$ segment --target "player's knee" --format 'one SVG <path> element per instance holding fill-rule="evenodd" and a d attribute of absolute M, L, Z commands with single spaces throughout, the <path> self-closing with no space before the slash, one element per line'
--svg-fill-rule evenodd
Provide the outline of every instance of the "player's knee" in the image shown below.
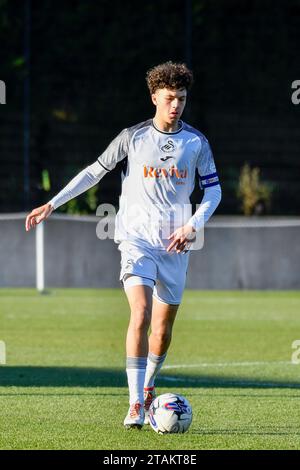
<path fill-rule="evenodd" d="M 131 312 L 131 318 L 130 322 L 132 327 L 136 330 L 143 330 L 148 329 L 151 319 L 151 310 L 146 306 L 142 304 L 139 304 L 134 307 Z"/>
<path fill-rule="evenodd" d="M 159 343 L 164 344 L 170 342 L 171 338 L 172 331 L 170 330 L 172 329 L 167 326 L 162 326 L 152 330 L 152 334 Z"/>

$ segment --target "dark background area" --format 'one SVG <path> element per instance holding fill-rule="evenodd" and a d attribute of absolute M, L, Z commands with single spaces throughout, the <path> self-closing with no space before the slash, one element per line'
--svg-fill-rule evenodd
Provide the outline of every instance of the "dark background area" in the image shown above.
<path fill-rule="evenodd" d="M 300 0 L 277 1 L 197 0 L 130 1 L 112 0 L 87 1 L 45 0 L 0 0 L 0 79 L 6 82 L 7 104 L 0 107 L 0 212 L 11 212 L 27 210 L 46 202 L 83 168 L 94 161 L 121 130 L 151 117 L 154 113 L 145 81 L 146 71 L 154 65 L 169 60 L 186 62 L 194 70 L 195 82 L 183 119 L 202 131 L 211 142 L 223 190 L 223 199 L 217 214 L 239 214 L 241 210 L 236 194 L 240 171 L 245 162 L 260 169 L 261 179 L 273 185 L 272 203 L 268 214 L 299 214 L 300 198 L 299 186 L 300 166 L 299 156 L 300 140 L 299 125 L 300 107 L 291 103 L 291 83 L 300 78 Z M 120 167 L 105 177 L 96 188 L 97 203 L 109 202 L 117 205 L 120 188 Z M 30 132 L 28 165 L 24 143 L 24 123 L 30 105 Z M 52 188 L 47 192 L 42 182 L 42 172 L 45 168 L 49 174 Z M 193 202 L 201 202 L 201 193 L 197 189 L 193 195 Z"/>

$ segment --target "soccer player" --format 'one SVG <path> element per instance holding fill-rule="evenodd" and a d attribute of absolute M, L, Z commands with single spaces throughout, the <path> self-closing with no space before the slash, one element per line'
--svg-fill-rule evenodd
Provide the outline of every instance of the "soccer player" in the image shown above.
<path fill-rule="evenodd" d="M 168 61 L 149 70 L 146 78 L 152 101 L 156 109 L 154 118 L 125 129 L 117 136 L 95 162 L 82 171 L 48 203 L 33 210 L 26 218 L 26 231 L 49 217 L 53 210 L 95 185 L 122 160 L 127 161 L 122 176 L 122 188 L 119 211 L 116 218 L 115 240 L 121 253 L 121 279 L 131 311 L 126 342 L 126 368 L 129 390 L 129 409 L 124 421 L 125 428 L 140 427 L 149 421 L 148 411 L 155 394 L 155 379 L 163 364 L 170 344 L 173 325 L 183 294 L 192 241 L 213 213 L 221 200 L 221 190 L 211 149 L 207 140 L 203 134 L 180 119 L 186 103 L 187 93 L 192 84 L 193 76 L 185 64 Z M 195 213 L 191 214 L 190 196 L 193 190 L 196 170 L 200 177 L 200 185 L 204 192 L 202 201 Z M 149 327 L 151 332 L 148 338 Z"/>

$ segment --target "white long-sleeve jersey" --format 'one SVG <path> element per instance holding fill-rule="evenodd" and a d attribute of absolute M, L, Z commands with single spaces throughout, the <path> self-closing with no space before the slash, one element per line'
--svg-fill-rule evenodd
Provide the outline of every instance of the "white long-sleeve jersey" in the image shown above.
<path fill-rule="evenodd" d="M 122 176 L 122 190 L 120 198 L 119 210 L 116 218 L 115 241 L 119 243 L 126 240 L 164 250 L 169 243 L 168 236 L 177 228 L 187 223 L 191 225 L 198 231 L 208 220 L 218 205 L 221 199 L 221 190 L 211 149 L 205 136 L 200 132 L 189 125 L 181 121 L 179 129 L 175 132 L 163 132 L 156 128 L 154 122 L 150 119 L 132 127 L 125 129 L 115 138 L 104 152 L 95 162 L 82 171 L 60 192 L 53 198 L 50 202 L 55 209 L 98 183 L 103 176 L 114 168 L 121 161 L 127 158 L 127 166 Z M 192 217 L 190 196 L 194 188 L 196 170 L 200 177 L 200 185 L 204 192 L 204 196 L 198 209 Z"/>

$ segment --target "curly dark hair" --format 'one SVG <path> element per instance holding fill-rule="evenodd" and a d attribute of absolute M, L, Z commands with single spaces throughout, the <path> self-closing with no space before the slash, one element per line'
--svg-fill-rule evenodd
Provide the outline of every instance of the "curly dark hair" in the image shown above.
<path fill-rule="evenodd" d="M 162 64 L 160 64 L 152 68 L 147 72 L 146 77 L 147 84 L 151 94 L 155 93 L 157 89 L 165 88 L 172 89 L 179 89 L 186 88 L 188 91 L 191 87 L 193 82 L 193 74 L 184 63 L 173 63 L 171 60 Z"/>

